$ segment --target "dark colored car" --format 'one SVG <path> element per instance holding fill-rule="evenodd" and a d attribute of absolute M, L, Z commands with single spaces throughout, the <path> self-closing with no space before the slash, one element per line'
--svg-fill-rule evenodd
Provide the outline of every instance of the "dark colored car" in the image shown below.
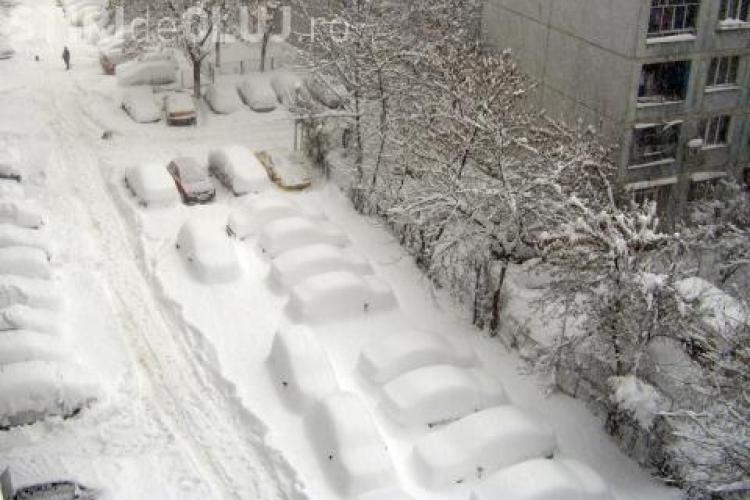
<path fill-rule="evenodd" d="M 216 190 L 208 176 L 207 170 L 200 165 L 194 158 L 188 157 L 179 157 L 172 160 L 167 167 L 168 172 L 172 175 L 177 188 L 180 193 L 184 203 L 188 204 L 203 203 L 207 203 L 213 200 L 216 194 Z"/>

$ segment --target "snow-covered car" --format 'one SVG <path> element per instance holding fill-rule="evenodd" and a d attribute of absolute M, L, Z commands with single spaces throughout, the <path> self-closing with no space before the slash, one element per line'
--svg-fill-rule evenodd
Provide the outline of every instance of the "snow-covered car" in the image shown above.
<path fill-rule="evenodd" d="M 305 217 L 296 216 L 273 220 L 266 224 L 259 233 L 258 240 L 259 246 L 272 257 L 276 257 L 283 252 L 308 245 L 321 243 L 339 246 L 343 246 L 348 243 L 348 238 L 339 228 L 325 221 L 315 221 Z"/>
<path fill-rule="evenodd" d="M 352 393 L 338 392 L 326 398 L 309 412 L 305 419 L 306 429 L 314 451 L 321 468 L 325 471 L 330 486 L 338 495 L 348 498 L 358 498 L 357 495 L 384 488 L 394 482 L 395 476 L 392 461 L 381 436 L 369 412 L 363 402 Z"/>
<path fill-rule="evenodd" d="M 116 71 L 117 80 L 120 86 L 150 85 L 165 85 L 173 83 L 177 80 L 177 72 L 173 62 L 166 60 L 157 60 L 153 61 L 137 62 L 133 64 L 128 63 L 117 66 Z"/>
<path fill-rule="evenodd" d="M 239 86 L 239 92 L 244 103 L 254 111 L 259 112 L 269 112 L 275 110 L 278 105 L 278 100 L 271 86 L 268 77 L 261 75 L 255 75 L 246 78 Z"/>
<path fill-rule="evenodd" d="M 45 224 L 45 219 L 42 210 L 33 202 L 29 200 L 16 200 L 14 201 L 0 201 L 0 223 L 12 224 L 21 227 L 32 229 L 37 229 L 41 227 Z"/>
<path fill-rule="evenodd" d="M 38 248 L 16 246 L 0 248 L 0 275 L 9 275 L 43 279 L 49 279 L 52 274 L 48 254 L 44 251 Z"/>
<path fill-rule="evenodd" d="M 252 151 L 243 146 L 228 146 L 211 150 L 208 156 L 209 172 L 213 175 L 234 194 L 238 196 L 253 192 L 260 192 L 266 189 L 270 184 L 264 168 Z"/>
<path fill-rule="evenodd" d="M 197 122 L 197 115 L 195 105 L 191 96 L 185 93 L 170 93 L 165 98 L 165 112 L 166 120 L 169 125 L 195 125 Z"/>
<path fill-rule="evenodd" d="M 208 176 L 207 169 L 200 165 L 198 161 L 191 157 L 179 157 L 172 160 L 167 166 L 167 170 L 172 177 L 184 203 L 189 204 L 210 202 L 215 198 L 216 190 Z"/>
<path fill-rule="evenodd" d="M 285 218 L 300 216 L 301 212 L 300 207 L 292 201 L 274 192 L 267 192 L 259 196 L 249 198 L 230 213 L 227 226 L 228 233 L 240 239 L 244 239 L 255 234 L 272 221 Z"/>
<path fill-rule="evenodd" d="M 8 275 L 4 275 L 0 281 L 0 309 L 15 305 L 19 305 L 50 310 L 57 310 L 61 309 L 63 301 L 54 283 L 47 280 L 37 279 L 19 276 Z"/>
<path fill-rule="evenodd" d="M 9 179 L 18 182 L 22 182 L 22 173 L 19 167 L 16 153 L 12 150 L 7 150 L 3 151 L 0 151 L 0 179 Z"/>
<path fill-rule="evenodd" d="M 143 206 L 169 206 L 179 201 L 180 197 L 173 178 L 170 174 L 163 166 L 156 163 L 146 163 L 130 168 L 125 175 L 125 184 L 139 201 Z"/>
<path fill-rule="evenodd" d="M 501 470 L 490 476 L 474 488 L 469 500 L 493 500 L 502 499 L 525 500 L 609 500 L 613 498 L 607 485 L 598 474 L 585 464 L 571 459 L 534 459 Z"/>
<path fill-rule="evenodd" d="M 8 364 L 0 372 L 0 428 L 31 424 L 48 416 L 70 417 L 99 398 L 99 388 L 90 375 L 74 364 L 43 361 L 29 361 L 31 362 Z"/>
<path fill-rule="evenodd" d="M 13 57 L 15 53 L 15 51 L 5 39 L 0 38 L 0 60 L 5 59 L 9 59 Z"/>
<path fill-rule="evenodd" d="M 485 474 L 491 474 L 498 470 L 532 459 L 552 456 L 556 448 L 556 437 L 552 428 L 540 418 L 512 405 L 503 405 L 483 410 L 451 423 L 417 439 L 411 455 L 412 469 L 421 483 L 432 489 L 439 488 L 468 481 L 480 470 Z"/>
<path fill-rule="evenodd" d="M 213 84 L 207 91 L 205 97 L 206 101 L 213 111 L 219 114 L 231 114 L 238 110 L 242 104 L 238 93 L 238 89 L 233 85 L 229 84 Z"/>
<path fill-rule="evenodd" d="M 315 275 L 337 271 L 348 271 L 365 275 L 372 274 L 373 270 L 366 259 L 354 253 L 351 249 L 325 244 L 315 244 L 286 251 L 273 259 L 269 276 L 271 282 L 285 288 L 289 288 Z"/>
<path fill-rule="evenodd" d="M 15 304 L 0 310 L 0 331 L 19 330 L 31 330 L 36 331 L 50 335 L 59 336 L 62 326 L 58 313 L 55 311 L 30 307 L 22 304 Z"/>
<path fill-rule="evenodd" d="M 183 225 L 178 234 L 176 248 L 199 281 L 209 284 L 230 282 L 238 278 L 240 274 L 240 268 L 237 256 L 232 242 L 221 225 L 210 219 L 191 219 Z"/>
<path fill-rule="evenodd" d="M 155 101 L 153 91 L 150 86 L 136 86 L 125 90 L 122 101 L 122 107 L 131 117 L 135 121 L 139 123 L 149 123 L 161 120 L 161 112 Z"/>
<path fill-rule="evenodd" d="M 312 97 L 327 107 L 333 109 L 343 108 L 348 101 L 348 93 L 343 85 L 338 84 L 331 78 L 323 76 L 317 73 L 313 73 L 305 79 L 305 86 Z"/>
<path fill-rule="evenodd" d="M 286 313 L 294 322 L 313 322 L 334 321 L 372 312 L 393 308 L 396 304 L 396 300 L 392 290 L 388 284 L 373 276 L 361 276 L 348 271 L 337 271 L 312 276 L 292 288 L 289 301 L 286 307 Z"/>
<path fill-rule="evenodd" d="M 13 247 L 26 247 L 37 248 L 45 252 L 49 256 L 51 256 L 53 244 L 47 233 L 42 229 L 30 229 L 11 224 L 4 223 L 0 225 L 0 248 Z"/>
<path fill-rule="evenodd" d="M 71 353 L 58 342 L 54 342 L 50 335 L 28 330 L 16 330 L 12 331 L 4 331 L 0 337 L 0 367 L 7 365 L 32 361 L 51 361 L 62 362 L 70 358 Z"/>
<path fill-rule="evenodd" d="M 304 189 L 310 186 L 312 182 L 307 161 L 301 153 L 288 151 L 278 151 L 272 152 L 264 151 L 260 151 L 255 154 L 265 169 L 270 179 L 283 189 L 294 190 L 299 190 Z"/>
<path fill-rule="evenodd" d="M 392 380 L 383 386 L 380 403 L 382 408 L 395 421 L 404 426 L 413 426 L 422 425 L 431 426 L 463 417 L 477 411 L 494 406 L 505 404 L 508 400 L 500 382 L 490 378 L 486 373 L 476 370 L 469 370 L 450 365 L 433 365 L 408 372 Z"/>
<path fill-rule="evenodd" d="M 303 80 L 293 72 L 286 70 L 278 70 L 271 75 L 270 82 L 273 90 L 277 97 L 278 101 L 289 108 L 296 106 L 301 101 L 305 100 L 307 92 Z"/>
<path fill-rule="evenodd" d="M 118 66 L 131 59 L 121 47 L 116 47 L 114 48 L 109 48 L 100 50 L 99 57 L 100 64 L 106 75 L 115 75 Z"/>

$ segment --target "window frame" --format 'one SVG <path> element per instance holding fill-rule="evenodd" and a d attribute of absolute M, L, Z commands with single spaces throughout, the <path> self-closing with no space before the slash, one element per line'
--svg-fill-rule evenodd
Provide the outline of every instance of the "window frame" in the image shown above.
<path fill-rule="evenodd" d="M 630 153 L 629 168 L 636 168 L 673 161 L 675 161 L 678 153 L 683 122 L 668 124 L 656 124 L 649 126 L 637 126 L 633 131 Z M 646 135 L 649 131 L 653 131 L 654 141 L 647 141 L 639 140 L 641 136 Z M 667 141 L 662 140 L 667 137 L 666 133 L 671 135 L 671 140 Z M 653 151 L 647 152 L 651 147 Z"/>
<path fill-rule="evenodd" d="M 737 87 L 739 82 L 740 56 L 736 55 L 733 56 L 720 56 L 712 58 L 709 65 L 706 87 L 712 89 L 726 87 Z"/>
<path fill-rule="evenodd" d="M 697 31 L 697 26 L 701 5 L 701 0 L 651 0 L 647 32 L 647 38 L 658 38 L 690 34 L 694 35 Z M 664 17 L 669 13 L 671 29 L 664 29 L 662 25 L 664 24 Z M 677 20 L 681 12 L 682 18 L 682 22 L 678 23 Z M 660 16 L 655 14 L 660 10 Z M 677 27 L 680 23 L 681 27 Z"/>
<path fill-rule="evenodd" d="M 709 148 L 724 147 L 730 143 L 730 136 L 732 120 L 732 115 L 717 115 L 702 120 L 700 125 L 701 135 L 703 139 L 703 145 L 704 149 Z"/>
<path fill-rule="evenodd" d="M 680 103 L 686 100 L 689 92 L 691 73 L 693 69 L 693 61 L 689 59 L 657 62 L 642 65 L 637 96 L 637 104 L 642 105 Z M 682 73 L 682 85 L 678 88 L 673 89 L 672 94 L 660 93 L 651 94 L 646 91 L 651 87 L 647 83 L 646 77 L 650 75 L 650 68 L 653 68 L 653 74 L 656 80 L 652 83 L 654 87 L 662 86 L 661 91 L 671 88 L 671 83 L 668 79 Z M 670 69 L 669 66 L 675 66 Z"/>
<path fill-rule="evenodd" d="M 748 16 L 750 9 L 750 0 L 721 0 L 719 8 L 719 22 L 726 20 L 737 20 L 741 22 L 748 23 L 750 20 Z M 731 16 L 733 11 L 736 17 Z"/>

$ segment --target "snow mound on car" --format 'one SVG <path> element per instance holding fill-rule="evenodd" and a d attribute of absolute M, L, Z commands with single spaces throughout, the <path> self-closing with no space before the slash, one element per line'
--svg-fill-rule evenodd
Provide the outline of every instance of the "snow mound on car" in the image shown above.
<path fill-rule="evenodd" d="M 354 253 L 350 250 L 327 244 L 314 244 L 286 251 L 277 256 L 272 262 L 269 280 L 273 283 L 285 288 L 289 288 L 315 275 L 337 271 L 348 271 L 358 274 L 366 275 L 374 273 L 366 259 Z"/>
<path fill-rule="evenodd" d="M 9 330 L 33 330 L 53 335 L 59 335 L 61 330 L 60 318 L 56 312 L 42 309 L 33 308 L 23 305 L 16 304 L 0 310 L 0 331 Z"/>
<path fill-rule="evenodd" d="M 209 152 L 208 159 L 209 168 L 212 172 L 216 176 L 236 194 L 240 195 L 252 192 L 261 192 L 271 186 L 270 182 L 264 168 L 251 150 L 243 146 L 235 145 L 214 149 Z"/>
<path fill-rule="evenodd" d="M 272 221 L 264 226 L 259 235 L 258 242 L 262 249 L 274 257 L 288 250 L 314 244 L 322 243 L 341 246 L 347 245 L 348 239 L 342 231 L 328 222 L 316 221 L 303 217 L 288 217 Z"/>
<path fill-rule="evenodd" d="M 240 274 L 240 268 L 235 249 L 224 228 L 216 224 L 212 220 L 199 218 L 190 220 L 183 225 L 178 234 L 177 243 L 178 250 L 197 279 L 204 284 L 217 284 L 230 282 L 236 280 Z"/>
<path fill-rule="evenodd" d="M 259 196 L 250 198 L 231 212 L 228 222 L 228 228 L 237 238 L 242 239 L 254 235 L 270 222 L 280 219 L 299 216 L 301 215 L 300 207 L 292 201 L 282 197 L 275 193 L 265 193 Z"/>
<path fill-rule="evenodd" d="M 50 335 L 30 330 L 12 330 L 0 332 L 0 366 L 30 361 L 63 361 L 71 359 L 71 353 L 57 343 Z"/>
<path fill-rule="evenodd" d="M 0 275 L 12 275 L 33 278 L 50 279 L 52 272 L 49 262 L 47 253 L 37 248 L 15 246 L 11 247 L 0 248 Z"/>
<path fill-rule="evenodd" d="M 16 304 L 43 309 L 58 310 L 62 308 L 63 302 L 56 285 L 52 282 L 45 280 L 36 279 L 19 276 L 13 276 L 5 275 L 0 282 L 0 308 L 5 308 Z"/>
<path fill-rule="evenodd" d="M 12 224 L 21 227 L 32 229 L 37 229 L 45 224 L 45 218 L 41 209 L 36 203 L 30 200 L 16 200 L 12 201 L 0 201 L 0 223 Z"/>
<path fill-rule="evenodd" d="M 130 168 L 127 172 L 125 178 L 128 186 L 138 199 L 144 204 L 150 206 L 170 206 L 179 202 L 180 198 L 173 179 L 169 173 L 163 165 L 155 163 L 147 163 Z"/>
<path fill-rule="evenodd" d="M 48 235 L 43 229 L 39 230 L 25 228 L 10 224 L 0 224 L 0 248 L 13 247 L 29 247 L 39 249 L 43 251 L 50 257 L 54 246 Z"/>
<path fill-rule="evenodd" d="M 251 75 L 246 77 L 244 81 L 239 84 L 239 92 L 244 103 L 254 111 L 259 112 L 269 112 L 275 110 L 278 105 L 278 99 L 270 84 L 269 79 L 266 75 Z"/>
<path fill-rule="evenodd" d="M 242 104 L 237 89 L 234 85 L 226 84 L 213 84 L 208 90 L 205 97 L 206 101 L 214 112 L 221 114 L 231 114 L 238 110 Z"/>

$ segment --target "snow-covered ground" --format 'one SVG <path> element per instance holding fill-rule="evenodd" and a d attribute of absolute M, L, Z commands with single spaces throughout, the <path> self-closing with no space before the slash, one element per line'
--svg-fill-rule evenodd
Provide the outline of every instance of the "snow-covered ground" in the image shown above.
<path fill-rule="evenodd" d="M 196 279 L 192 264 L 175 246 L 181 228 L 189 219 L 212 225 L 220 238 L 231 212 L 247 203 L 217 184 L 217 202 L 203 206 L 142 207 L 122 182 L 131 166 L 149 163 L 165 165 L 175 156 L 191 155 L 205 163 L 210 150 L 235 143 L 261 151 L 291 148 L 294 130 L 292 116 L 281 107 L 270 113 L 254 113 L 245 107 L 231 115 L 213 115 L 204 104 L 199 110 L 199 127 L 169 128 L 162 123 L 136 124 L 119 108 L 121 92 L 114 78 L 101 74 L 95 49 L 77 38 L 52 0 L 24 0 L 1 22 L 18 52 L 15 59 L 0 61 L 0 133 L 18 145 L 26 168 L 37 172 L 24 191 L 50 213 L 46 228 L 55 244 L 56 275 L 67 301 L 67 342 L 102 387 L 101 400 L 71 420 L 54 419 L 0 433 L 0 469 L 10 465 L 18 485 L 53 479 L 73 479 L 102 491 L 105 498 L 293 498 L 332 499 L 353 497 L 373 486 L 385 487 L 379 498 L 466 499 L 483 479 L 482 474 L 444 485 L 438 469 L 415 468 L 413 449 L 443 448 L 428 426 L 436 416 L 451 416 L 444 399 L 454 395 L 475 409 L 506 400 L 551 428 L 556 437 L 556 458 L 576 459 L 595 469 L 618 499 L 672 499 L 680 495 L 661 486 L 619 452 L 596 420 L 581 404 L 561 396 L 544 397 L 533 379 L 518 375 L 518 358 L 472 327 L 432 286 L 384 228 L 354 212 L 343 194 L 319 178 L 307 192 L 280 192 L 270 182 L 264 189 L 294 202 L 311 225 L 321 229 L 289 235 L 273 228 L 227 242 L 240 268 L 218 283 Z M 272 255 L 261 248 L 283 239 L 284 244 L 321 243 L 343 248 L 353 274 L 337 273 L 324 283 L 271 278 Z M 360 352 L 395 333 L 417 330 L 440 339 L 431 344 L 420 333 L 405 353 L 375 382 L 361 369 Z M 392 400 L 407 401 L 414 385 L 421 404 L 401 414 Z M 401 377 L 406 369 L 449 363 L 455 366 Z M 348 314 L 319 316 L 332 302 L 349 306 Z M 71 47 L 73 70 L 66 73 L 60 57 L 64 43 Z M 536 430 L 513 412 L 513 425 L 534 437 Z M 300 368 L 315 370 L 319 380 L 303 380 L 305 373 L 285 373 Z M 331 295 L 323 305 L 306 299 L 321 290 Z M 430 376 L 451 377 L 451 394 Z M 318 246 L 305 255 L 313 266 L 321 254 Z M 423 352 L 445 345 L 455 356 Z M 499 444 L 514 439 L 487 431 Z M 293 333 L 302 330 L 302 345 L 294 345 Z M 112 140 L 100 140 L 103 130 L 113 130 Z M 479 395 L 463 390 L 475 381 Z M 311 359 L 294 363 L 309 348 Z M 317 233 L 330 237 L 324 241 L 309 239 Z M 310 411 L 317 397 L 326 403 Z M 290 400 L 302 392 L 309 401 Z"/>

